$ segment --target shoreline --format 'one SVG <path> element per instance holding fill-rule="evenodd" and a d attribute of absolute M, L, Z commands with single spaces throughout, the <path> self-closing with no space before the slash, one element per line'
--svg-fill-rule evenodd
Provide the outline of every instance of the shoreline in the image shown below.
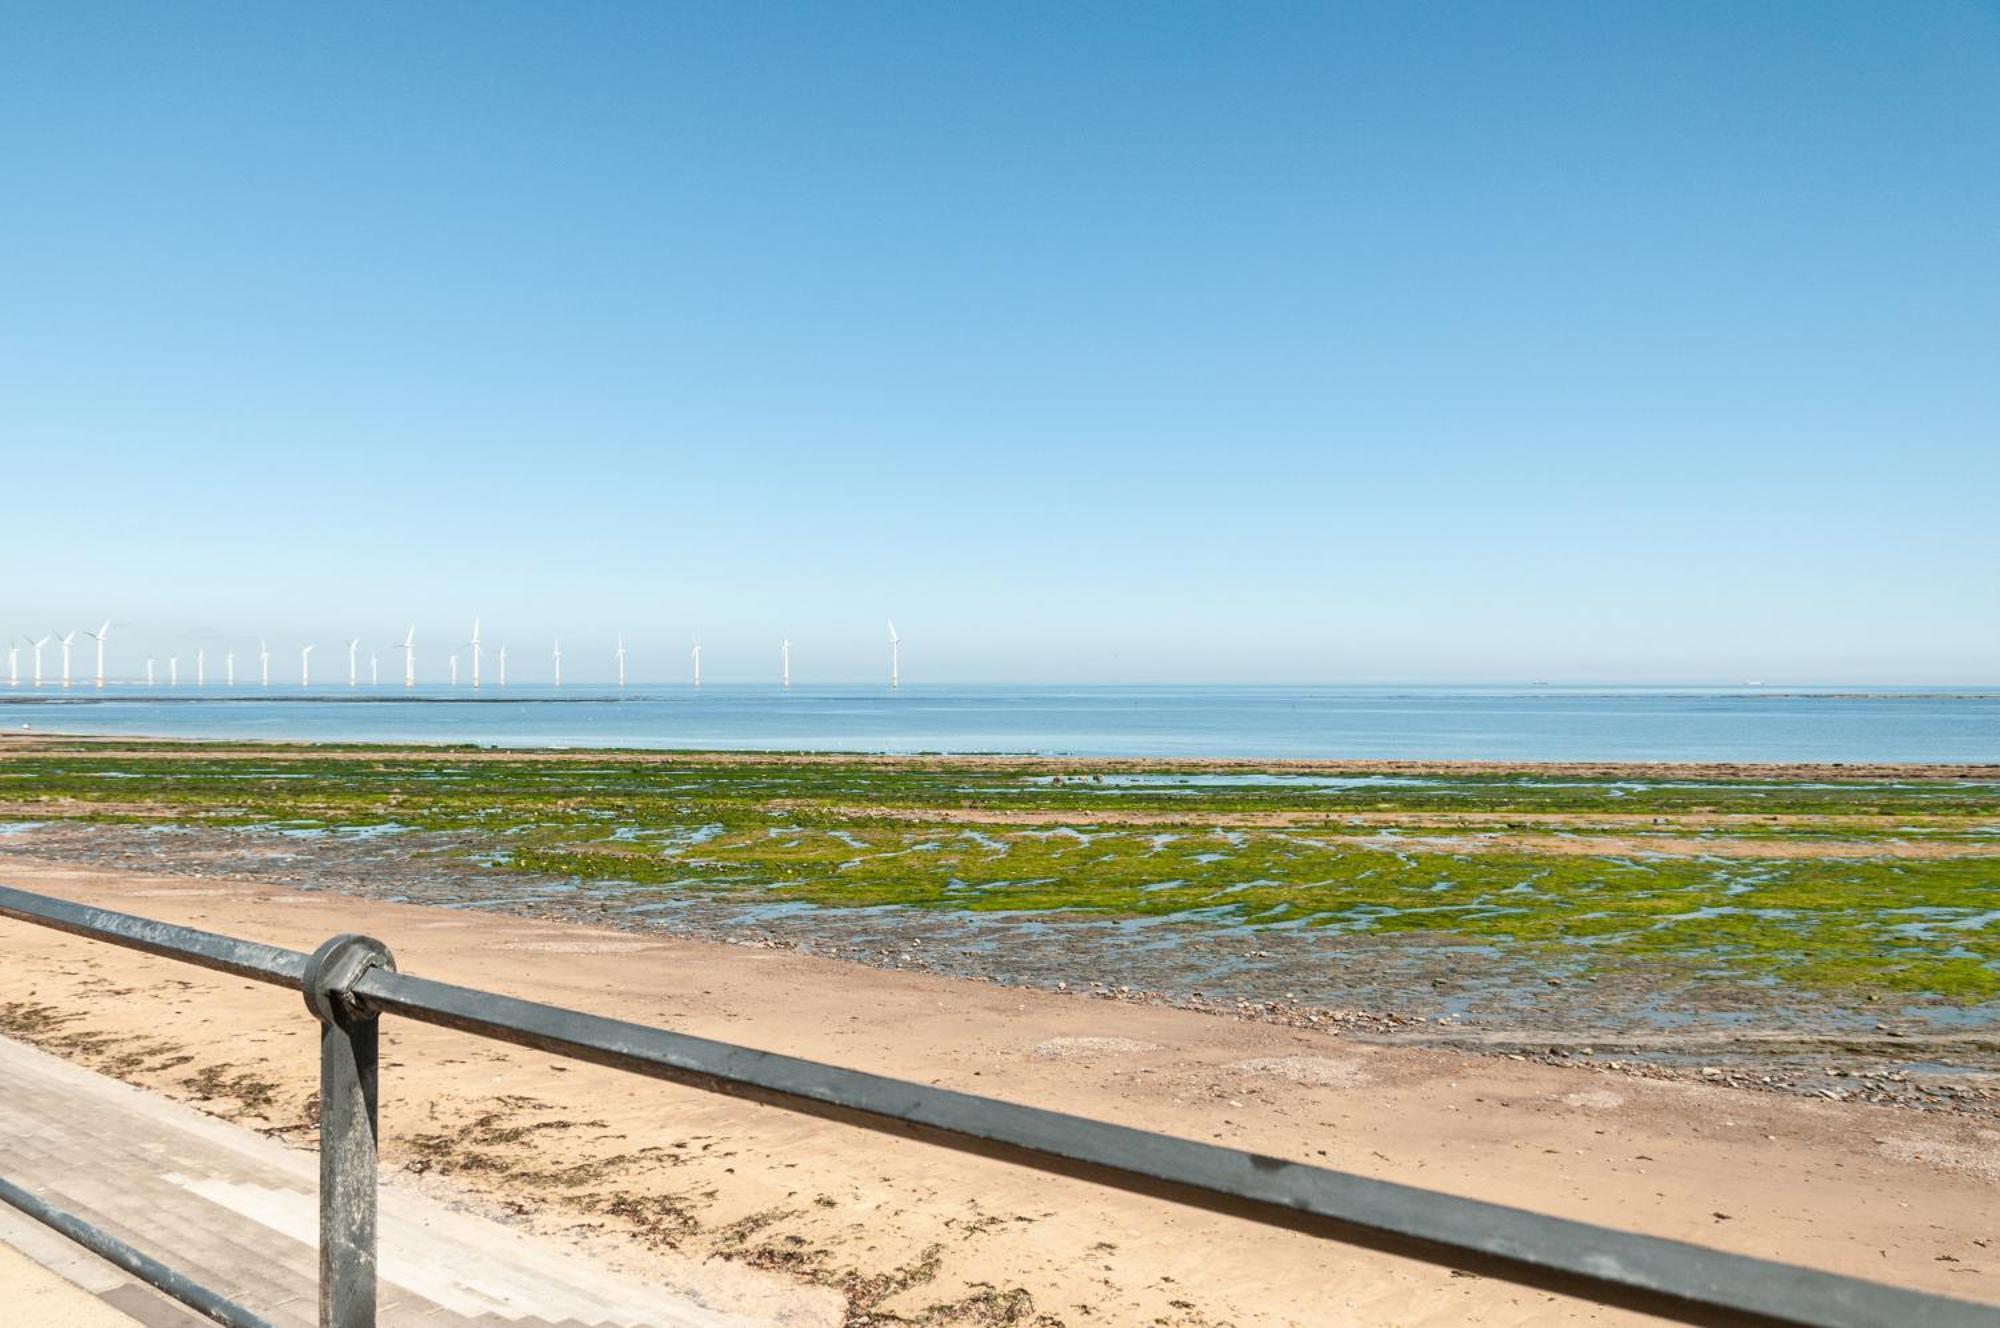
<path fill-rule="evenodd" d="M 824 749 L 688 749 L 552 746 L 498 746 L 441 742 L 322 743 L 292 739 L 209 739 L 156 735 L 121 735 L 0 732 L 0 757 L 75 754 L 140 758 L 192 747 L 209 757 L 252 756 L 262 759 L 337 760 L 424 759 L 444 755 L 477 762 L 586 762 L 613 759 L 640 764 L 684 763 L 725 767 L 779 762 L 806 765 L 864 765 L 884 768 L 937 769 L 958 765 L 1030 772 L 1146 773 L 1159 771 L 1227 774 L 1266 771 L 1308 775 L 1471 776 L 1538 775 L 1578 779 L 1665 778 L 1974 781 L 2000 780 L 2000 762 L 1854 762 L 1626 761 L 1369 758 L 1105 756 L 991 752 L 975 753 L 852 751 Z"/>
<path fill-rule="evenodd" d="M 467 910 L 376 902 L 252 882 L 12 862 L 9 882 L 111 908 L 303 949 L 342 929 L 386 939 L 403 969 L 748 1044 L 1637 1230 L 1847 1271 L 1973 1299 L 2000 1300 L 2000 1266 L 1982 1246 L 2000 1147 L 1975 1121 L 1885 1107 L 1796 1099 L 1507 1058 L 1372 1044 L 1329 1031 L 1205 1017 L 1185 1011 L 879 969 L 749 945 L 685 940 Z M 642 1265 L 649 1249 L 742 1261 L 842 1290 L 854 1325 L 945 1310 L 935 1323 L 1280 1327 L 1335 1322 L 1603 1323 L 1629 1320 L 1568 1301 L 1133 1198 L 425 1028 L 393 1024 L 385 1033 L 384 1166 L 458 1186 L 535 1228 L 616 1243 Z M 0 1031 L 297 1142 L 314 1077 L 310 1025 L 293 996 L 11 921 L 2 924 L 14 963 L 0 977 Z M 1212 1252 L 1199 1278 L 1185 1267 L 1190 1242 Z M 1923 1194 L 1922 1204 L 1883 1203 L 1883 1194 Z"/>
<path fill-rule="evenodd" d="M 1096 990 L 1140 1003 L 1665 1077 L 1695 1074 L 1783 1093 L 2000 1116 L 2000 929 L 1989 898 L 2000 842 L 2000 779 L 1858 777 L 1848 767 L 1652 767 L 1658 778 L 1467 763 L 1404 763 L 1429 775 L 1380 775 L 1380 763 L 1302 763 L 1298 783 L 1277 763 L 570 753 L 557 755 L 432 749 L 0 739 L 0 862 L 67 862 L 567 920 L 632 935 L 744 942 L 873 966 L 1053 991 Z"/>

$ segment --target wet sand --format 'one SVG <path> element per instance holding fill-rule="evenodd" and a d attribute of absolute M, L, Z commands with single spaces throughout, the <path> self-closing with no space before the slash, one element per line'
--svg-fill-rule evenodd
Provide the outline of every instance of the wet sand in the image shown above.
<path fill-rule="evenodd" d="M 491 914 L 362 900 L 257 883 L 10 860 L 8 884 L 303 949 L 340 930 L 365 930 L 390 942 L 405 970 L 759 1046 L 1598 1222 L 1999 1303 L 2000 1132 L 1979 1118 L 1744 1092 L 1704 1083 L 1363 1042 L 1332 1031 L 1214 1018 L 1187 1011 L 868 968 L 761 946 L 719 944 Z M 450 1034 L 391 1022 L 385 1031 L 384 1162 L 536 1228 L 604 1245 L 637 1270 L 656 1248 L 744 1261 L 833 1286 L 848 1298 L 850 1324 L 1237 1325 L 1641 1322 L 1530 1292 L 1341 1247 Z M 0 1031 L 298 1141 L 310 1139 L 314 1030 L 294 995 L 18 924 L 1 922 Z"/>
<path fill-rule="evenodd" d="M 1331 928 L 1198 928 L 1047 912 L 965 912 L 924 908 L 826 908 L 713 897 L 699 890 L 663 896 L 610 884 L 585 889 L 564 877 L 482 867 L 478 840 L 450 832 L 338 834 L 183 824 L 119 824 L 59 819 L 0 828 L 0 873 L 16 862 L 51 862 L 111 872 L 166 872 L 200 880 L 227 880 L 615 928 L 639 941 L 667 936 L 781 948 L 883 968 L 1098 996 L 1414 1046 L 1440 1046 L 1808 1096 L 2000 1117 L 2000 1041 L 1987 1018 L 1967 1018 L 1954 1007 L 1896 1001 L 1840 1002 L 1770 984 L 1717 985 L 1687 974 L 1575 972 L 1539 957 L 1438 938 L 1341 933 Z"/>
<path fill-rule="evenodd" d="M 187 824 L 121 824 L 59 818 L 0 828 L 0 872 L 15 863 L 58 863 L 110 871 L 166 872 L 198 879 L 283 885 L 398 903 L 418 903 L 614 927 L 639 940 L 667 936 L 789 949 L 881 968 L 1099 996 L 1409 1045 L 1459 1048 L 1644 1076 L 1685 1078 L 1823 1099 L 1870 1101 L 2000 1118 L 2000 1042 L 1987 1013 L 1894 998 L 1842 1002 L 1771 984 L 1723 984 L 1702 973 L 1671 975 L 1639 967 L 1587 970 L 1444 937 L 1347 933 L 1331 928 L 1189 928 L 1152 919 L 1107 919 L 1061 913 L 817 907 L 676 891 L 672 895 L 481 865 L 481 841 L 452 832 L 324 833 Z"/>

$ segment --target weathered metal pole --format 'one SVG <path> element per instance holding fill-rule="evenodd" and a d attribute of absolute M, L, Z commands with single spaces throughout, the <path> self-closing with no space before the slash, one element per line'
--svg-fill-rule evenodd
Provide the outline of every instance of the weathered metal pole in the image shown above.
<path fill-rule="evenodd" d="M 319 1112 L 319 1328 L 375 1328 L 377 1300 L 377 1241 L 378 1015 L 353 997 L 352 986 L 370 968 L 395 969 L 388 948 L 372 938 L 342 934 L 324 943 L 307 962 L 302 985 L 307 1005 L 322 1025 Z"/>

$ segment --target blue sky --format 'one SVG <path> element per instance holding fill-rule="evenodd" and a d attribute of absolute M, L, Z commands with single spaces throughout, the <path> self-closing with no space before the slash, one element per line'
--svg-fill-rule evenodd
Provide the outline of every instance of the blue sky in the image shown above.
<path fill-rule="evenodd" d="M 115 660 L 251 641 L 461 639 L 474 613 L 524 661 L 561 632 L 573 677 L 603 676 L 620 629 L 640 678 L 679 677 L 696 632 L 712 679 L 766 678 L 786 634 L 802 679 L 874 677 L 893 615 L 915 680 L 1472 680 L 2000 682 L 2000 7 L 1947 4 L 1433 5 L 8 5 L 0 61 L 0 478 L 6 492 L 0 635 L 118 621 Z"/>

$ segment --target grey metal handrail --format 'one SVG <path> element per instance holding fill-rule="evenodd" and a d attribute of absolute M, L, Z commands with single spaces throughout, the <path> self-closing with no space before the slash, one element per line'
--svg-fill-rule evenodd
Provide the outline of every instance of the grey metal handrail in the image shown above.
<path fill-rule="evenodd" d="M 0 1200 L 42 1223 L 225 1328 L 275 1328 L 268 1321 L 95 1226 L 0 1178 Z"/>
<path fill-rule="evenodd" d="M 1996 1328 L 2000 1309 L 1622 1231 L 1085 1118 L 846 1069 L 399 973 L 385 946 L 364 936 L 335 936 L 311 956 L 0 886 L 0 914 L 302 991 L 322 1025 L 320 1321 L 324 1328 L 373 1328 L 375 1303 L 376 1043 L 379 1015 L 390 1014 L 1176 1202 L 1687 1323 L 1845 1328 Z"/>

